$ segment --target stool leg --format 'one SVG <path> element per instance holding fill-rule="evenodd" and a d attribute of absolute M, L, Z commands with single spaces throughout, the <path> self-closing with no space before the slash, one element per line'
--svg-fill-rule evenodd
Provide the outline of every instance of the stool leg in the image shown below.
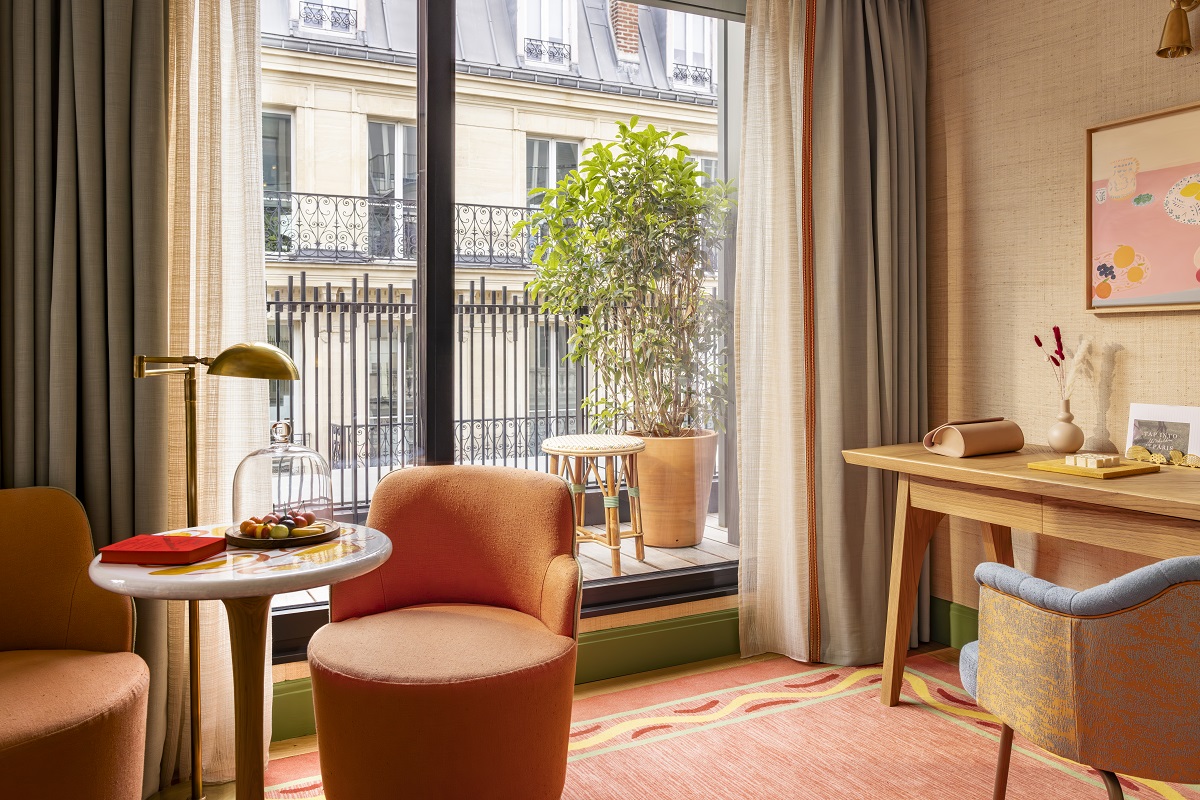
<path fill-rule="evenodd" d="M 619 507 L 619 477 L 616 467 L 616 457 L 608 456 L 605 460 L 605 471 L 603 487 L 606 534 L 611 556 L 613 576 L 621 575 L 621 567 Z"/>
<path fill-rule="evenodd" d="M 585 494 L 583 487 L 586 483 L 586 459 L 581 456 L 571 457 L 567 457 L 568 468 L 571 474 L 573 500 L 575 504 L 575 520 L 577 529 L 584 526 Z"/>
<path fill-rule="evenodd" d="M 630 510 L 631 527 L 635 535 L 635 543 L 636 557 L 638 561 L 644 561 L 645 557 L 640 498 L 640 488 L 638 483 L 637 460 L 636 454 L 630 454 L 625 457 L 626 461 L 626 479 Z"/>

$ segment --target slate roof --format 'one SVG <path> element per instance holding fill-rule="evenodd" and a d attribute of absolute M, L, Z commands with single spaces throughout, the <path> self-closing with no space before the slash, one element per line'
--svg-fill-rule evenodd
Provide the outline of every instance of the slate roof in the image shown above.
<path fill-rule="evenodd" d="M 578 28 L 575 62 L 568 71 L 524 62 L 517 40 L 516 24 L 518 0 L 457 0 L 457 41 L 458 71 L 567 87 L 656 98 L 703 105 L 717 105 L 714 94 L 675 90 L 670 83 L 665 55 L 667 12 L 661 9 L 641 7 L 639 19 L 639 63 L 636 71 L 619 67 L 609 21 L 608 0 L 576 0 Z M 366 0 L 365 30 L 357 39 L 303 28 L 290 19 L 290 0 L 261 0 L 262 46 L 401 64 L 415 65 L 417 0 Z"/>

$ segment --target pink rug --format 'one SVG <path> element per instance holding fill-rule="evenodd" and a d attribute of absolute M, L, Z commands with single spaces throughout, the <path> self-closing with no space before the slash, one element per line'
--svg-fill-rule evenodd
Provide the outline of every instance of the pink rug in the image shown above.
<path fill-rule="evenodd" d="M 930 655 L 909 658 L 902 705 L 888 709 L 879 704 L 880 668 L 810 666 L 783 659 L 748 664 L 575 701 L 565 800 L 721 800 L 769 798 L 952 798 L 990 797 L 999 726 L 990 715 L 978 709 L 960 687 L 956 667 Z M 1106 797 L 1098 775 L 1023 742 L 1017 737 L 1008 792 L 1012 800 L 1058 800 Z M 268 798 L 322 799 L 317 753 L 273 761 L 267 773 Z M 1123 777 L 1126 796 L 1135 800 L 1200 800 L 1200 789 Z"/>

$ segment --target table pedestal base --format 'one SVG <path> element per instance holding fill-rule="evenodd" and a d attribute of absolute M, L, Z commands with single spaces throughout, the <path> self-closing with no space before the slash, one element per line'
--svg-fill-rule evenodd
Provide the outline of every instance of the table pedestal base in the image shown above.
<path fill-rule="evenodd" d="M 266 645 L 266 636 L 269 619 L 271 596 L 266 597 L 232 598 L 223 600 L 229 620 L 233 671 L 235 715 L 236 800 L 263 800 L 265 777 L 263 743 L 264 739 L 263 718 Z"/>

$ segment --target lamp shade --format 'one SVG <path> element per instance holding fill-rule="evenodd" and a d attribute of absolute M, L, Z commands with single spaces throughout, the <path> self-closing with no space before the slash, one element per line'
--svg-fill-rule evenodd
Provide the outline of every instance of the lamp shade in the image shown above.
<path fill-rule="evenodd" d="M 1176 2 L 1169 12 L 1164 28 L 1159 48 L 1156 53 L 1160 58 L 1176 58 L 1189 55 L 1193 50 L 1187 11 Z"/>
<path fill-rule="evenodd" d="M 277 347 L 264 342 L 254 342 L 236 344 L 225 349 L 214 358 L 208 366 L 208 374 L 222 376 L 294 381 L 300 378 L 299 371 L 290 357 Z"/>

